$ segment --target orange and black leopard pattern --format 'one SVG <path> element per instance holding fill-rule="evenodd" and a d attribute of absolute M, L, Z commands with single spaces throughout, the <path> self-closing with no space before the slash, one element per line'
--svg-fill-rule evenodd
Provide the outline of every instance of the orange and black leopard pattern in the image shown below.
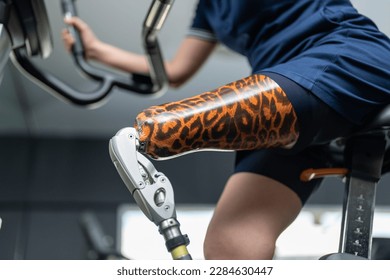
<path fill-rule="evenodd" d="M 139 139 L 144 152 L 155 159 L 171 157 L 188 152 L 202 149 L 223 150 L 247 150 L 274 147 L 284 147 L 294 144 L 299 136 L 298 129 L 297 117 L 291 103 L 282 89 L 271 79 L 263 75 L 256 74 L 231 83 L 214 90 L 186 99 L 157 106 L 153 106 L 141 112 L 136 119 L 135 126 L 139 134 Z"/>

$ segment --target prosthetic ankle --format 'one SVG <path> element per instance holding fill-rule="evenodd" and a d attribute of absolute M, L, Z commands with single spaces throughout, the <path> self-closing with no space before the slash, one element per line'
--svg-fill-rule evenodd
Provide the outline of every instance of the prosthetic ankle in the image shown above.
<path fill-rule="evenodd" d="M 218 88 L 212 91 L 179 101 L 151 107 L 141 112 L 136 118 L 135 127 L 139 135 L 139 150 L 155 159 L 167 158 L 190 152 L 202 150 L 248 150 L 275 147 L 288 147 L 293 145 L 299 137 L 297 117 L 293 108 L 285 93 L 273 80 L 266 76 L 256 74 Z"/>

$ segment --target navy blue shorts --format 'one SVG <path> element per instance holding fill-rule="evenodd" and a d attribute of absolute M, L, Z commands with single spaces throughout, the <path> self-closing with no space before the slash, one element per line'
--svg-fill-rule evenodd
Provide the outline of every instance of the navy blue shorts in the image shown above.
<path fill-rule="evenodd" d="M 235 173 L 242 172 L 251 172 L 269 177 L 284 184 L 293 190 L 299 197 L 303 205 L 310 196 L 313 191 L 318 188 L 322 180 L 320 179 L 307 182 L 300 181 L 300 175 L 303 170 L 310 168 L 323 168 L 329 166 L 329 162 L 323 152 L 323 145 L 336 138 L 346 136 L 355 128 L 355 125 L 345 119 L 315 96 L 299 85 L 283 76 L 273 73 L 261 73 L 273 79 L 284 91 L 292 104 L 297 115 L 299 126 L 299 137 L 297 143 L 290 149 L 276 148 L 251 151 L 240 151 L 236 153 Z"/>

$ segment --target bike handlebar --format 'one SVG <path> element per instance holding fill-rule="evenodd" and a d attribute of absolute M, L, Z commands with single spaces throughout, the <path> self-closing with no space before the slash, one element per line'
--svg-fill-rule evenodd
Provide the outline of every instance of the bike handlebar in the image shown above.
<path fill-rule="evenodd" d="M 116 86 L 122 89 L 137 93 L 157 96 L 165 93 L 168 87 L 168 79 L 166 73 L 162 56 L 157 38 L 157 33 L 161 28 L 169 12 L 174 0 L 153 0 L 144 22 L 142 36 L 144 49 L 150 65 L 150 77 L 142 74 L 133 74 L 131 78 L 127 79 L 115 73 L 94 66 L 88 63 L 84 57 L 84 47 L 78 30 L 72 26 L 67 27 L 76 40 L 72 50 L 72 56 L 77 67 L 90 78 L 98 82 L 98 87 L 92 91 L 88 92 L 82 92 L 71 87 L 55 76 L 40 69 L 30 61 L 28 53 L 25 48 L 17 48 L 13 50 L 14 61 L 19 66 L 33 78 L 52 90 L 64 99 L 72 103 L 83 106 L 95 105 L 107 97 L 112 88 Z M 61 0 L 62 11 L 65 17 L 70 17 L 77 16 L 75 4 L 75 0 Z"/>
<path fill-rule="evenodd" d="M 74 56 L 82 55 L 83 57 L 84 53 L 84 47 L 81 38 L 80 34 L 77 29 L 73 26 L 72 25 L 68 25 L 67 29 L 74 39 L 74 43 L 72 47 L 72 52 Z M 65 18 L 70 18 L 78 15 L 77 14 L 77 13 L 75 5 L 75 0 L 61 0 L 61 4 L 62 12 Z"/>

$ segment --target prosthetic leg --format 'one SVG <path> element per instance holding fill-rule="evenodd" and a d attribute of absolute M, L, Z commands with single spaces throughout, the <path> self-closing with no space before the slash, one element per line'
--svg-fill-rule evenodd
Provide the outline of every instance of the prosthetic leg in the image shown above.
<path fill-rule="evenodd" d="M 271 79 L 263 75 L 253 75 L 194 97 L 146 109 L 137 116 L 135 126 L 138 132 L 141 152 L 148 154 L 155 159 L 166 158 L 185 153 L 201 150 L 248 150 L 272 147 L 287 147 L 294 144 L 298 137 L 297 118 L 291 104 L 282 89 Z"/>
<path fill-rule="evenodd" d="M 186 247 L 189 242 L 188 237 L 181 234 L 175 211 L 173 189 L 167 177 L 156 170 L 152 164 L 143 154 L 147 155 L 155 159 L 164 159 L 195 151 L 206 150 L 249 150 L 273 147 L 289 147 L 295 143 L 299 134 L 296 114 L 285 93 L 274 81 L 263 75 L 253 75 L 194 97 L 175 102 L 149 108 L 140 113 L 136 119 L 135 128 L 125 128 L 121 130 L 110 140 L 110 155 L 120 175 L 139 206 L 146 216 L 159 227 L 160 233 L 165 237 L 167 249 L 171 252 L 174 259 L 191 259 Z"/>

